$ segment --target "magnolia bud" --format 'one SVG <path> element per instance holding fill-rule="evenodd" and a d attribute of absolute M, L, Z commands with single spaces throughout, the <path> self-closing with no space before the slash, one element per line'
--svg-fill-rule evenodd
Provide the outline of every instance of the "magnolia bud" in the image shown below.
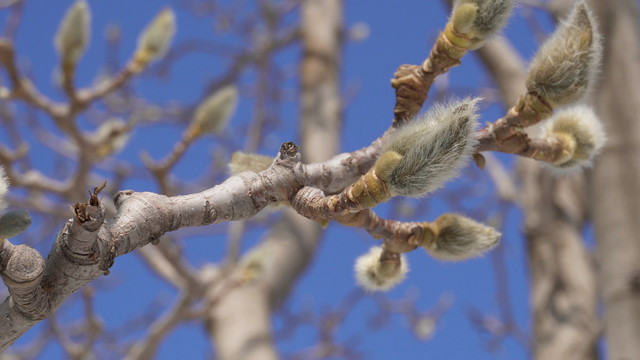
<path fill-rule="evenodd" d="M 565 150 L 562 157 L 553 164 L 553 171 L 559 173 L 565 173 L 570 172 L 591 166 L 593 158 L 599 153 L 605 142 L 606 138 L 602 125 L 595 113 L 590 107 L 584 105 L 580 105 L 558 111 L 554 116 L 545 122 L 542 129 L 545 136 L 550 137 L 555 136 L 564 146 Z"/>
<path fill-rule="evenodd" d="M 419 115 L 414 119 L 395 131 L 384 144 L 381 153 L 396 152 L 402 156 L 393 169 L 385 169 L 384 177 L 388 177 L 387 184 L 391 195 L 422 196 L 434 191 L 457 174 L 458 170 L 467 164 L 477 144 L 477 140 L 472 137 L 477 124 L 476 103 L 480 100 L 476 98 L 459 101 L 453 101 L 447 104 L 433 106 L 427 113 Z"/>
<path fill-rule="evenodd" d="M 162 57 L 166 54 L 168 50 L 176 30 L 175 16 L 173 11 L 169 8 L 164 8 L 143 31 L 139 37 L 135 60 L 143 65 Z"/>
<path fill-rule="evenodd" d="M 8 180 L 3 166 L 0 166 L 0 208 L 4 208 L 4 201 L 3 201 L 5 196 L 8 191 L 9 186 L 9 182 Z"/>
<path fill-rule="evenodd" d="M 31 224 L 31 219 L 29 213 L 25 210 L 14 210 L 1 215 L 0 218 L 0 239 L 8 239 L 16 236 L 25 231 Z"/>
<path fill-rule="evenodd" d="M 450 21 L 457 32 L 464 34 L 469 38 L 470 44 L 468 48 L 473 49 L 477 48 L 482 45 L 483 41 L 500 30 L 505 24 L 511 12 L 513 5 L 513 0 L 457 0 L 454 4 Z"/>
<path fill-rule="evenodd" d="M 403 281 L 409 269 L 405 256 L 398 254 L 399 261 L 390 262 L 380 259 L 383 251 L 382 247 L 372 247 L 369 252 L 357 258 L 354 267 L 356 280 L 357 284 L 368 291 L 386 291 Z"/>
<path fill-rule="evenodd" d="M 231 175 L 236 175 L 242 172 L 247 171 L 252 171 L 258 173 L 269 168 L 273 162 L 273 158 L 268 156 L 257 154 L 249 154 L 239 151 L 232 154 L 228 167 Z"/>
<path fill-rule="evenodd" d="M 584 1 L 579 1 L 566 19 L 562 21 L 556 30 L 551 36 L 540 48 L 531 63 L 526 84 L 528 90 L 538 94 L 553 107 L 569 104 L 580 100 L 588 90 L 602 56 L 601 37 L 597 30 L 595 21 L 591 11 Z"/>
<path fill-rule="evenodd" d="M 106 121 L 98 128 L 92 136 L 94 142 L 99 144 L 95 154 L 100 158 L 120 152 L 125 146 L 129 140 L 130 134 L 126 124 L 121 119 L 114 118 Z"/>
<path fill-rule="evenodd" d="M 85 0 L 77 0 L 66 13 L 60 24 L 54 39 L 54 44 L 64 66 L 73 66 L 82 55 L 88 44 L 90 36 L 90 30 L 91 16 L 89 7 Z"/>
<path fill-rule="evenodd" d="M 229 85 L 217 91 L 211 95 L 202 103 L 196 109 L 193 121 L 188 131 L 190 137 L 196 137 L 208 132 L 215 133 L 220 133 L 226 126 L 236 109 L 238 101 L 238 91 L 235 85 Z"/>
<path fill-rule="evenodd" d="M 484 225 L 466 217 L 457 214 L 445 213 L 438 218 L 435 222 L 430 225 L 431 232 L 427 231 L 425 237 L 422 247 L 426 249 L 429 254 L 438 259 L 451 261 L 462 260 L 481 255 L 498 244 L 501 234 L 493 228 Z"/>

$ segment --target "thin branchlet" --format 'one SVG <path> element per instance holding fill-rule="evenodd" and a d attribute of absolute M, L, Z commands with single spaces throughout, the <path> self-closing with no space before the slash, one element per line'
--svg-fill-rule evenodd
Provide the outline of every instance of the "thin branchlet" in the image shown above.
<path fill-rule="evenodd" d="M 529 91 L 539 94 L 552 106 L 560 106 L 569 104 L 580 100 L 588 90 L 591 83 L 596 74 L 602 55 L 601 37 L 597 29 L 593 14 L 585 2 L 581 0 L 576 4 L 568 17 L 562 21 L 554 33 L 540 48 L 531 63 L 526 84 Z"/>
<path fill-rule="evenodd" d="M 435 105 L 427 112 L 418 116 L 392 134 L 383 146 L 382 153 L 389 151 L 394 151 L 402 155 L 402 159 L 390 174 L 388 181 L 389 190 L 392 195 L 419 196 L 425 195 L 434 191 L 440 187 L 448 180 L 457 175 L 459 169 L 467 164 L 478 142 L 473 137 L 473 133 L 477 125 L 477 112 L 476 105 L 479 98 L 450 102 L 446 104 Z"/>
<path fill-rule="evenodd" d="M 557 112 L 554 116 L 545 122 L 542 128 L 544 136 L 551 137 L 555 136 L 563 143 L 566 149 L 563 157 L 554 163 L 548 166 L 552 172 L 560 175 L 573 172 L 582 168 L 591 167 L 593 158 L 600 152 L 606 140 L 606 137 L 602 125 L 597 116 L 589 106 L 583 105 L 577 105 Z"/>

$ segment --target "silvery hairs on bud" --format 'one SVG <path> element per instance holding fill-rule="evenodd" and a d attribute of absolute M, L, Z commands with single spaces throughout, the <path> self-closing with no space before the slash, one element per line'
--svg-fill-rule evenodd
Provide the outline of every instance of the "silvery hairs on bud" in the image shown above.
<path fill-rule="evenodd" d="M 395 131 L 384 144 L 381 153 L 392 151 L 398 152 L 403 157 L 392 171 L 387 185 L 392 195 L 417 196 L 425 195 L 434 191 L 440 187 L 448 180 L 457 175 L 459 169 L 466 165 L 477 145 L 477 140 L 472 136 L 477 125 L 477 103 L 479 98 L 472 99 L 468 98 L 443 104 L 436 104 L 427 112 L 418 116 Z"/>
<path fill-rule="evenodd" d="M 542 131 L 545 136 L 556 136 L 567 139 L 572 143 L 572 148 L 568 158 L 562 159 L 558 162 L 553 164 L 548 164 L 548 168 L 556 175 L 562 175 L 572 173 L 583 168 L 591 167 L 595 156 L 599 153 L 606 141 L 606 136 L 601 122 L 591 107 L 584 105 L 576 105 L 556 112 L 553 117 L 547 120 L 542 127 Z"/>
<path fill-rule="evenodd" d="M 437 229 L 437 235 L 432 242 L 424 246 L 428 253 L 435 258 L 450 261 L 464 260 L 470 258 L 479 256 L 497 245 L 501 235 L 497 230 L 483 224 L 461 215 L 452 213 L 444 213 L 434 222 Z"/>
<path fill-rule="evenodd" d="M 531 63 L 526 84 L 529 91 L 537 93 L 553 106 L 560 106 L 569 104 L 580 100 L 588 90 L 589 86 L 596 74 L 602 55 L 601 37 L 598 31 L 593 14 L 585 2 L 581 0 L 576 3 L 568 17 L 562 21 L 556 30 L 540 48 Z"/>
<path fill-rule="evenodd" d="M 470 3 L 476 5 L 477 9 L 476 16 L 473 22 L 472 28 L 478 37 L 486 38 L 499 31 L 505 24 L 510 15 L 513 5 L 513 0 L 456 0 L 454 4 L 454 8 L 465 3 Z"/>
<path fill-rule="evenodd" d="M 407 261 L 405 256 L 401 254 L 399 267 L 394 273 L 387 273 L 381 271 L 380 258 L 382 251 L 382 247 L 376 246 L 371 248 L 368 252 L 358 257 L 354 265 L 355 276 L 357 284 L 367 291 L 386 291 L 403 281 L 406 275 L 409 270 Z"/>
<path fill-rule="evenodd" d="M 0 165 L 0 209 L 4 208 L 4 198 L 7 192 L 8 192 L 9 184 L 5 171 L 4 167 Z"/>

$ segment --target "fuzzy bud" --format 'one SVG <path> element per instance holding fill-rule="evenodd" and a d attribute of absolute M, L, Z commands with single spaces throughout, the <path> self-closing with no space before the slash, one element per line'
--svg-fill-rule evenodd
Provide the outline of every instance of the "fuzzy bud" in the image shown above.
<path fill-rule="evenodd" d="M 239 151 L 232 154 L 228 167 L 231 175 L 236 175 L 242 172 L 247 171 L 252 171 L 258 173 L 270 167 L 273 162 L 273 158 L 268 156 L 257 154 L 249 154 Z"/>
<path fill-rule="evenodd" d="M 169 48 L 176 30 L 175 15 L 173 11 L 169 8 L 164 8 L 143 31 L 139 37 L 138 44 L 135 57 L 135 61 L 144 66 L 150 62 L 163 57 L 167 52 Z"/>
<path fill-rule="evenodd" d="M 597 30 L 595 20 L 591 11 L 584 1 L 579 1 L 566 19 L 562 21 L 556 30 L 540 48 L 531 63 L 526 84 L 528 91 L 536 93 L 546 100 L 551 106 L 555 107 L 569 104 L 580 100 L 588 90 L 595 75 L 602 56 L 601 36 Z"/>
<path fill-rule="evenodd" d="M 202 103 L 196 109 L 193 121 L 188 131 L 190 137 L 196 137 L 206 133 L 219 133 L 225 128 L 236 109 L 238 102 L 238 92 L 237 87 L 233 85 L 229 85 L 217 91 L 210 96 Z"/>
<path fill-rule="evenodd" d="M 9 182 L 8 180 L 3 166 L 0 166 L 0 209 L 4 207 L 4 198 L 9 188 Z"/>
<path fill-rule="evenodd" d="M 595 113 L 590 107 L 583 105 L 578 105 L 559 111 L 551 118 L 544 123 L 542 130 L 546 137 L 555 137 L 563 143 L 565 150 L 562 157 L 553 164 L 553 172 L 565 173 L 570 172 L 591 166 L 593 158 L 599 153 L 605 142 L 606 138 L 602 125 Z"/>
<path fill-rule="evenodd" d="M 477 124 L 477 114 L 476 103 L 480 100 L 476 98 L 436 105 L 427 112 L 418 116 L 395 131 L 389 138 L 383 146 L 382 153 L 395 152 L 403 156 L 394 168 L 387 170 L 388 175 L 387 184 L 391 195 L 422 196 L 432 192 L 440 187 L 448 180 L 457 175 L 458 170 L 467 164 L 477 144 L 477 140 L 472 137 Z"/>
<path fill-rule="evenodd" d="M 8 239 L 16 236 L 25 231 L 31 224 L 31 219 L 28 211 L 24 210 L 14 210 L 1 215 L 0 218 L 0 239 Z"/>
<path fill-rule="evenodd" d="M 98 158 L 101 158 L 118 153 L 125 147 L 128 142 L 130 135 L 128 127 L 122 120 L 115 118 L 105 121 L 92 135 L 93 142 L 99 145 L 96 150 L 96 154 Z"/>
<path fill-rule="evenodd" d="M 59 26 L 54 39 L 54 44 L 64 66 L 74 66 L 85 50 L 89 42 L 90 36 L 90 30 L 91 16 L 88 4 L 85 0 L 78 0 L 69 8 Z"/>
<path fill-rule="evenodd" d="M 383 251 L 382 247 L 372 247 L 367 253 L 357 258 L 354 266 L 356 281 L 361 287 L 368 291 L 387 291 L 396 285 L 403 281 L 409 269 L 407 261 L 404 255 L 398 254 L 393 254 L 394 258 L 387 260 L 381 258 Z"/>
<path fill-rule="evenodd" d="M 464 216 L 456 214 L 446 213 L 437 218 L 435 222 L 430 225 L 431 232 L 427 231 L 425 236 L 425 240 L 422 245 L 431 256 L 438 259 L 451 261 L 462 260 L 479 256 L 498 244 L 501 234 L 491 227 L 484 225 Z"/>
<path fill-rule="evenodd" d="M 500 30 L 505 24 L 510 14 L 513 7 L 513 0 L 457 0 L 454 4 L 451 17 L 451 22 L 455 30 L 460 33 L 464 34 L 470 39 L 471 43 L 469 49 L 475 49 L 482 45 L 483 41 Z"/>

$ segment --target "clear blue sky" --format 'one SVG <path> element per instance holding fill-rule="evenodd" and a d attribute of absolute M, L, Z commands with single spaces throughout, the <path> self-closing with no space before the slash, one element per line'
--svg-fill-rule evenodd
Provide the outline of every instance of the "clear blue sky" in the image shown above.
<path fill-rule="evenodd" d="M 367 327 L 376 312 L 371 300 L 364 300 L 346 319 L 337 337 L 343 340 L 355 336 L 359 342 L 355 347 L 368 359 L 523 359 L 527 354 L 514 341 L 507 339 L 496 353 L 485 352 L 486 337 L 473 328 L 467 315 L 472 306 L 486 315 L 499 315 L 500 308 L 495 295 L 496 282 L 490 256 L 459 263 L 445 263 L 429 258 L 422 250 L 408 254 L 411 271 L 407 280 L 385 296 L 398 300 L 410 292 L 418 294 L 417 310 L 427 311 L 446 293 L 455 301 L 441 319 L 431 340 L 419 341 L 411 334 L 403 317 L 395 316 L 379 331 Z M 425 58 L 448 15 L 441 1 L 378 2 L 353 0 L 345 3 L 346 24 L 366 23 L 371 31 L 366 40 L 346 45 L 343 67 L 343 90 L 352 96 L 345 112 L 342 151 L 352 151 L 368 144 L 389 127 L 395 97 L 389 82 L 397 66 L 406 63 L 420 64 Z M 121 64 L 134 49 L 139 32 L 165 4 L 172 5 L 177 14 L 178 32 L 173 44 L 189 39 L 213 39 L 211 21 L 206 17 L 195 17 L 181 9 L 176 2 L 154 1 L 92 0 L 93 30 L 90 48 L 81 61 L 77 82 L 81 85 L 90 84 L 103 67 L 105 47 L 103 34 L 108 24 L 115 23 L 122 28 Z M 302 278 L 286 306 L 294 312 L 309 307 L 321 312 L 339 304 L 354 288 L 352 268 L 354 259 L 376 243 L 366 233 L 331 224 L 324 234 L 324 241 L 316 259 Z M 173 290 L 152 276 L 135 254 L 117 258 L 110 277 L 95 282 L 97 289 L 96 309 L 108 329 L 115 329 L 129 318 L 145 311 L 160 298 L 163 310 L 175 300 Z M 51 41 L 59 22 L 71 0 L 27 1 L 16 44 L 21 64 L 29 67 L 40 90 L 55 99 L 64 99 L 52 80 L 58 61 Z M 156 102 L 176 101 L 189 104 L 200 98 L 206 80 L 224 71 L 226 63 L 207 54 L 194 54 L 181 59 L 167 78 L 159 79 L 142 76 L 133 82 L 138 94 Z M 432 220 L 444 211 L 460 211 L 486 204 L 484 214 L 469 214 L 479 219 L 497 214 L 490 199 L 491 185 L 487 175 L 469 167 L 457 181 L 431 198 L 410 202 L 419 209 L 420 216 L 404 218 L 408 220 Z M 514 313 L 520 326 L 528 328 L 528 281 L 519 214 L 510 210 L 502 243 Z M 139 152 L 146 149 L 155 159 L 164 156 L 179 136 L 176 126 L 142 127 L 119 157 L 140 164 Z M 210 348 L 198 326 L 191 323 L 180 327 L 168 337 L 157 357 L 163 359 L 210 357 Z M 451 91 L 459 96 L 481 94 L 483 88 L 494 87 L 473 54 L 463 59 L 463 65 L 451 70 L 448 81 Z M 184 238 L 185 251 L 195 266 L 222 259 L 225 236 L 208 235 Z M 189 179 L 200 176 L 220 138 L 208 137 L 199 141 L 176 168 L 178 176 Z M 296 103 L 290 100 L 282 109 L 282 123 L 269 131 L 262 153 L 273 155 L 281 142 L 295 140 L 297 115 Z M 517 11 L 505 31 L 526 58 L 532 55 L 537 43 Z M 243 97 L 226 136 L 239 138 L 237 146 L 243 145 L 241 129 L 232 126 L 249 122 L 252 100 Z M 279 345 L 284 352 L 300 350 L 314 344 L 314 332 L 304 327 L 291 338 Z M 447 204 L 443 195 L 469 188 L 474 200 L 465 200 L 466 209 Z M 64 322 L 82 315 L 76 301 L 62 308 L 61 317 Z M 503 111 L 499 105 L 485 104 L 482 121 L 494 121 Z M 297 49 L 283 52 L 278 61 L 293 67 L 300 55 Z M 154 183 L 142 179 L 125 184 L 136 190 L 156 190 Z M 38 164 L 45 172 L 51 169 L 50 154 L 42 152 Z M 49 346 L 45 358 L 60 358 L 62 354 L 58 346 Z M 262 231 L 249 231 L 245 245 L 255 244 Z M 295 95 L 295 78 L 283 84 Z M 241 81 L 252 82 L 253 75 L 246 72 Z M 382 206 L 379 214 L 389 214 L 390 206 Z M 47 253 L 50 243 L 40 245 L 39 250 Z M 24 338 L 32 338 L 38 330 L 34 328 Z M 220 234 L 225 225 L 211 231 Z M 233 45 L 233 39 L 225 38 L 225 42 Z"/>

